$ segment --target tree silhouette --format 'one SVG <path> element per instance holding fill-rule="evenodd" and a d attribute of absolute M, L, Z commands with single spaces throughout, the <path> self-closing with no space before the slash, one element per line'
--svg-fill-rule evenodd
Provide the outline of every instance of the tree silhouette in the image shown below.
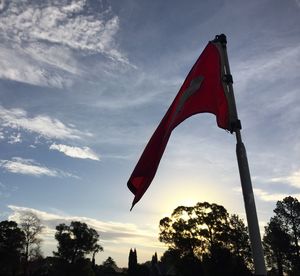
<path fill-rule="evenodd" d="M 89 253 L 93 253 L 104 250 L 101 246 L 97 244 L 99 237 L 99 235 L 95 229 L 87 227 L 87 224 L 76 221 L 72 221 L 70 226 L 63 224 L 59 224 L 56 228 L 56 232 L 55 237 L 58 242 L 58 248 L 57 252 L 53 252 L 55 256 L 56 256 L 72 264 L 82 258 Z"/>
<path fill-rule="evenodd" d="M 268 266 L 276 270 L 279 276 L 283 276 L 284 272 L 288 271 L 291 265 L 289 258 L 291 241 L 290 240 L 290 236 L 283 230 L 279 220 L 275 217 L 273 217 L 265 228 L 265 234 L 263 239 L 266 258 L 267 260 Z"/>
<path fill-rule="evenodd" d="M 25 236 L 24 251 L 24 274 L 27 275 L 29 274 L 28 268 L 29 264 L 29 261 L 41 257 L 41 252 L 40 248 L 41 240 L 38 235 L 42 232 L 43 227 L 40 220 L 34 213 L 30 212 L 25 212 L 27 213 L 24 213 L 20 220 L 20 227 L 22 231 L 23 231 Z"/>
<path fill-rule="evenodd" d="M 286 272 L 292 275 L 300 275 L 300 258 L 299 254 L 300 226 L 300 202 L 295 198 L 289 196 L 276 203 L 276 208 L 274 209 L 275 215 L 270 221 L 266 228 L 264 239 L 265 250 L 267 257 L 268 265 L 280 275 L 282 275 Z"/>
<path fill-rule="evenodd" d="M 137 274 L 137 266 L 138 268 L 137 259 L 137 254 L 136 249 L 130 249 L 129 255 L 128 266 L 128 275 L 131 276 L 136 276 Z"/>
<path fill-rule="evenodd" d="M 40 246 L 41 240 L 38 236 L 42 231 L 43 227 L 40 220 L 34 213 L 30 212 L 27 212 L 21 217 L 20 222 L 20 227 L 23 232 L 24 232 L 25 238 L 24 251 L 25 257 L 25 261 L 27 262 L 31 259 L 32 259 L 38 255 L 40 255 Z"/>
<path fill-rule="evenodd" d="M 159 226 L 160 230 L 159 239 L 160 241 L 165 243 L 172 249 L 178 249 L 181 253 L 181 255 L 188 255 L 195 256 L 196 252 L 195 253 L 196 248 L 200 248 L 204 242 L 199 233 L 199 229 L 196 218 L 193 212 L 195 208 L 191 207 L 180 206 L 175 209 L 170 217 L 166 217 L 160 220 Z"/>
<path fill-rule="evenodd" d="M 278 219 L 281 224 L 285 229 L 292 239 L 293 251 L 294 256 L 295 254 L 296 262 L 300 263 L 300 250 L 299 246 L 300 234 L 300 203 L 297 199 L 290 196 L 289 197 L 285 197 L 282 201 L 278 201 L 274 210 L 275 214 L 277 215 Z"/>
<path fill-rule="evenodd" d="M 21 254 L 23 250 L 23 248 L 25 241 L 25 235 L 18 226 L 16 222 L 12 221 L 1 221 L 0 224 L 0 275 L 15 275 L 20 267 Z"/>
<path fill-rule="evenodd" d="M 117 266 L 114 260 L 110 257 L 109 257 L 102 263 L 103 271 L 106 273 L 112 273 L 116 271 L 114 270 L 118 267 Z"/>
<path fill-rule="evenodd" d="M 97 244 L 96 243 L 92 249 L 92 263 L 94 267 L 95 265 L 95 256 L 98 252 L 103 251 L 103 247 L 101 245 Z"/>
<path fill-rule="evenodd" d="M 210 275 L 216 275 L 213 271 L 222 261 L 223 270 L 225 265 L 223 256 L 229 256 L 226 260 L 226 266 L 230 269 L 230 273 L 241 273 L 239 275 L 248 275 L 249 271 L 245 265 L 251 266 L 251 254 L 249 240 L 247 230 L 242 220 L 235 215 L 230 217 L 224 206 L 204 202 L 198 203 L 192 207 L 180 206 L 175 209 L 170 217 L 166 217 L 161 220 L 159 226 L 160 229 L 159 240 L 167 244 L 170 250 L 171 256 L 178 258 L 182 261 L 185 260 L 187 266 L 191 268 L 193 264 L 198 274 L 201 269 L 198 261 L 205 259 Z M 177 261 L 177 267 L 180 262 Z"/>
<path fill-rule="evenodd" d="M 151 263 L 152 265 L 156 265 L 158 262 L 157 252 L 154 252 L 156 253 L 152 256 Z"/>
<path fill-rule="evenodd" d="M 215 204 L 210 204 L 206 202 L 202 203 L 197 203 L 194 209 L 195 214 L 197 218 L 196 222 L 200 228 L 199 231 L 199 235 L 205 240 L 203 245 L 209 248 L 214 245 L 218 244 L 222 244 L 228 240 L 228 236 L 226 235 L 230 229 L 228 221 L 229 216 L 226 210 L 223 206 Z"/>
<path fill-rule="evenodd" d="M 253 264 L 251 250 L 248 233 L 248 230 L 243 221 L 236 215 L 231 215 L 229 221 L 230 229 L 228 233 L 229 237 L 228 238 L 229 243 L 226 246 L 234 255 L 240 257 L 248 267 L 253 267 Z"/>
<path fill-rule="evenodd" d="M 170 248 L 169 249 L 165 251 L 160 260 L 164 267 L 167 273 L 165 274 L 172 274 L 168 272 L 174 272 L 172 271 L 179 270 L 178 265 L 181 261 L 181 255 L 179 250 L 178 249 L 174 249 Z"/>

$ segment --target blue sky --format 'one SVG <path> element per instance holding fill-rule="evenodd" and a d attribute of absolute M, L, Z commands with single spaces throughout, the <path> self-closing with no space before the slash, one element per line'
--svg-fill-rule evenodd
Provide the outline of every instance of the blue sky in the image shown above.
<path fill-rule="evenodd" d="M 241 1 L 233 0 L 175 1 L 117 0 L 113 1 L 95 0 L 51 0 L 38 1 L 0 0 L 0 219 L 19 219 L 23 212 L 32 211 L 40 217 L 45 227 L 42 250 L 46 256 L 57 248 L 53 237 L 58 223 L 81 219 L 100 232 L 100 241 L 105 251 L 98 254 L 98 264 L 111 255 L 119 266 L 127 266 L 129 248 L 136 247 L 139 261 L 149 260 L 156 250 L 160 256 L 165 249 L 158 241 L 158 222 L 180 204 L 194 204 L 199 201 L 208 201 L 224 205 L 230 213 L 235 213 L 245 218 L 235 153 L 235 137 L 216 127 L 214 115 L 201 114 L 189 119 L 176 128 L 172 135 L 154 181 L 145 195 L 135 208 L 129 212 L 133 196 L 127 188 L 126 183 L 145 145 L 173 99 L 194 62 L 206 45 L 216 34 L 225 33 L 228 39 L 228 50 L 238 111 L 243 127 L 242 134 L 247 149 L 261 230 L 272 214 L 276 201 L 289 194 L 300 199 L 300 130 L 299 123 L 300 111 L 299 80 L 300 64 L 300 0 L 265 0 Z"/>

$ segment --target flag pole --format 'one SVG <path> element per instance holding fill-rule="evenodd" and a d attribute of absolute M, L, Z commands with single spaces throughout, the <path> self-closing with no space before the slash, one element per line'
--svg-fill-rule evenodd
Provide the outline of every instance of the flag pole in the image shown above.
<path fill-rule="evenodd" d="M 236 152 L 239 171 L 247 219 L 253 259 L 254 263 L 255 275 L 263 276 L 267 275 L 259 227 L 253 191 L 250 173 L 246 151 L 246 149 L 242 141 L 241 132 L 241 124 L 238 118 L 232 83 L 233 83 L 227 53 L 227 40 L 225 35 L 221 34 L 216 36 L 215 40 L 221 43 L 224 63 L 224 68 L 222 69 L 224 73 L 224 81 L 227 87 L 228 97 L 231 121 L 230 120 L 231 133 L 235 131 L 237 144 L 236 145 Z"/>

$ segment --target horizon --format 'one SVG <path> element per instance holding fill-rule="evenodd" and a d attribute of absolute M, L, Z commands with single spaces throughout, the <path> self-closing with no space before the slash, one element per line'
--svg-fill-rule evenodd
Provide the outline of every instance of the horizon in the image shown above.
<path fill-rule="evenodd" d="M 160 257 L 167 247 L 158 241 L 158 220 L 170 215 L 177 206 L 206 201 L 224 206 L 230 214 L 238 214 L 247 224 L 235 152 L 235 136 L 217 127 L 215 116 L 210 114 L 198 114 L 185 121 L 173 131 L 153 182 L 139 203 L 130 211 L 133 195 L 127 187 L 127 182 L 144 148 L 181 86 L 189 71 L 208 42 L 221 32 L 227 36 L 227 48 L 239 118 L 242 124 L 241 132 L 247 151 L 261 234 L 273 213 L 276 202 L 289 195 L 300 199 L 299 129 L 300 105 L 299 88 L 300 28 L 300 0 L 231 1 L 227 0 L 200 1 L 111 1 L 105 0 L 33 1 L 1 0 L 0 5 L 0 38 L 0 139 L 1 147 L 0 170 L 0 219 L 18 220 L 24 211 L 33 211 L 47 227 L 43 237 L 42 250 L 46 256 L 57 248 L 54 238 L 55 226 L 59 223 L 80 220 L 95 228 L 100 234 L 99 242 L 105 250 L 96 255 L 96 263 L 101 264 L 110 255 L 120 267 L 126 267 L 130 248 L 137 248 L 139 263 L 149 260 L 156 251 Z"/>

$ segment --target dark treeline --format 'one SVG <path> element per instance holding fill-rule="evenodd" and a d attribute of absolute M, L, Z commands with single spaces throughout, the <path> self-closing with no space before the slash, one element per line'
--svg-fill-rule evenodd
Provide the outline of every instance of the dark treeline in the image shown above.
<path fill-rule="evenodd" d="M 130 249 L 128 259 L 128 268 L 119 269 L 112 257 L 108 257 L 100 266 L 95 263 L 95 255 L 104 250 L 99 243 L 99 235 L 96 230 L 79 221 L 72 221 L 70 225 L 60 224 L 56 226 L 55 238 L 58 244 L 57 248 L 52 257 L 43 257 L 40 248 L 41 241 L 39 237 L 44 228 L 38 218 L 33 212 L 23 215 L 18 225 L 15 221 L 0 221 L 0 276 L 80 276 L 148 276 L 171 275 L 178 276 L 253 275 L 253 266 L 248 231 L 243 221 L 236 215 L 230 215 L 223 206 L 203 202 L 191 207 L 181 206 L 177 207 L 170 216 L 160 220 L 159 227 L 159 240 L 167 245 L 168 249 L 159 260 L 155 252 L 151 260 L 142 264 L 138 263 L 137 249 Z M 300 204 L 296 198 L 286 197 L 282 201 L 278 201 L 274 210 L 274 215 L 265 228 L 263 243 L 269 276 L 300 275 L 300 251 L 299 247 L 300 229 Z"/>
<path fill-rule="evenodd" d="M 243 221 L 236 215 L 229 215 L 224 207 L 216 204 L 202 203 L 198 203 L 192 207 L 180 206 L 175 209 L 170 217 L 163 218 L 160 222 L 160 232 L 159 237 L 160 241 L 166 243 L 169 247 L 162 257 L 160 263 L 166 267 L 175 275 L 189 276 L 196 275 L 210 276 L 219 275 L 233 275 L 240 276 L 253 274 L 253 267 L 250 244 L 248 234 L 248 230 Z M 263 243 L 268 271 L 268 275 L 277 275 L 281 276 L 286 275 L 300 275 L 299 239 L 300 237 L 300 204 L 296 198 L 290 197 L 286 197 L 282 201 L 278 201 L 274 210 L 275 214 L 265 228 L 265 233 L 263 239 Z"/>
<path fill-rule="evenodd" d="M 270 220 L 268 224 L 265 228 L 265 234 L 263 239 L 265 254 L 268 266 L 270 269 L 270 275 L 300 275 L 300 250 L 299 246 L 300 234 L 300 202 L 295 198 L 289 196 L 280 201 L 278 201 L 274 210 L 275 215 Z"/>

